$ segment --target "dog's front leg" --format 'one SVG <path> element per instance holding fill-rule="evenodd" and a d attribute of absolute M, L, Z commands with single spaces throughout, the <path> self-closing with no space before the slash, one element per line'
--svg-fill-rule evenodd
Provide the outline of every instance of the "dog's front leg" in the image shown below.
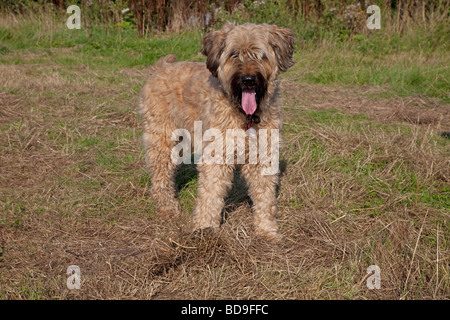
<path fill-rule="evenodd" d="M 256 232 L 260 235 L 272 240 L 279 240 L 281 237 L 278 232 L 278 226 L 276 220 L 277 209 L 276 188 L 278 181 L 278 174 L 266 175 L 262 174 L 262 170 L 266 166 L 258 164 L 256 165 L 247 164 L 242 167 L 242 173 L 248 185 L 249 193 L 253 203 L 254 224 Z"/>
<path fill-rule="evenodd" d="M 232 183 L 234 167 L 230 165 L 212 164 L 200 164 L 197 166 L 199 174 L 197 197 L 197 202 L 194 211 L 193 219 L 194 229 L 203 229 L 211 227 L 216 228 L 220 227 L 221 218 L 221 214 L 224 204 L 224 198 Z"/>

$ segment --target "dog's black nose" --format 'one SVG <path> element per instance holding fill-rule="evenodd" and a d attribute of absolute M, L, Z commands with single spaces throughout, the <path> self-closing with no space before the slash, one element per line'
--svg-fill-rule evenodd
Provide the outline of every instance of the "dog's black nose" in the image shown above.
<path fill-rule="evenodd" d="M 243 85 L 246 86 L 253 86 L 255 85 L 256 77 L 253 75 L 243 75 L 241 79 Z"/>

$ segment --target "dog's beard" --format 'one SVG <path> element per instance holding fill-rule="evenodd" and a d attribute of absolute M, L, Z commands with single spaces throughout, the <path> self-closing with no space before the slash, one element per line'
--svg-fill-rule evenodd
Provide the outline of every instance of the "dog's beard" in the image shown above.
<path fill-rule="evenodd" d="M 267 90 L 267 84 L 265 79 L 259 72 L 255 76 L 255 85 L 252 87 L 248 87 L 243 84 L 241 80 L 243 75 L 238 72 L 233 75 L 231 83 L 233 99 L 236 105 L 243 110 L 245 114 L 250 115 L 255 113 L 261 102 L 264 98 L 266 94 Z"/>

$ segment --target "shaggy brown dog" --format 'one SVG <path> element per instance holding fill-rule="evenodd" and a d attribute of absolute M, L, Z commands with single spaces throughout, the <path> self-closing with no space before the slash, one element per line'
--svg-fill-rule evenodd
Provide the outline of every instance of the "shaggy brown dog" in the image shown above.
<path fill-rule="evenodd" d="M 149 78 L 140 95 L 139 112 L 143 119 L 143 143 L 146 162 L 152 174 L 152 192 L 160 215 L 171 217 L 178 215 L 178 204 L 175 198 L 174 174 L 177 163 L 173 159 L 173 150 L 176 144 L 172 136 L 176 129 L 185 129 L 194 136 L 194 121 L 201 121 L 202 133 L 211 128 L 215 128 L 225 135 L 225 130 L 234 129 L 242 138 L 252 132 L 254 137 L 262 129 L 267 129 L 269 138 L 273 129 L 282 129 L 281 106 L 277 84 L 277 75 L 294 64 L 292 58 L 295 38 L 292 32 L 288 29 L 266 24 L 258 25 L 252 24 L 236 25 L 228 24 L 219 30 L 211 32 L 205 35 L 202 42 L 202 52 L 207 58 L 205 63 L 175 62 L 176 56 L 169 55 L 159 60 L 151 69 Z M 198 197 L 193 217 L 194 228 L 201 229 L 210 227 L 219 228 L 221 221 L 221 214 L 226 194 L 232 183 L 234 163 L 219 161 L 214 163 L 199 163 Z M 246 142 L 245 150 L 236 151 L 246 153 L 245 161 L 240 170 L 247 182 L 250 196 L 253 202 L 254 221 L 256 232 L 270 238 L 279 238 L 275 216 L 277 211 L 276 187 L 278 180 L 278 174 L 262 174 L 261 169 L 269 165 L 260 161 L 253 163 L 249 162 L 248 153 L 249 147 Z M 228 160 L 231 151 L 219 148 L 214 151 L 223 150 Z M 212 142 L 206 141 L 203 146 L 203 150 Z M 236 159 L 233 148 L 231 158 Z"/>

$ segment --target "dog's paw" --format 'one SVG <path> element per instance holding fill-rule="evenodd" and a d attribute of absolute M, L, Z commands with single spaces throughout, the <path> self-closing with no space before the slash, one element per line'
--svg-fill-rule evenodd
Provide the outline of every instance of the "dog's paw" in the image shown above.
<path fill-rule="evenodd" d="M 275 220 L 269 219 L 259 220 L 255 225 L 255 229 L 257 236 L 266 240 L 268 240 L 272 242 L 279 242 L 283 239 L 282 238 L 281 234 L 278 232 L 278 228 L 277 224 Z"/>
<path fill-rule="evenodd" d="M 165 220 L 169 220 L 174 219 L 180 217 L 180 211 L 178 207 L 169 206 L 165 206 L 158 209 L 158 216 L 163 219 Z"/>
<path fill-rule="evenodd" d="M 195 212 L 194 215 L 192 223 L 193 225 L 193 230 L 197 230 L 212 229 L 218 230 L 220 226 L 220 216 L 218 220 L 216 216 L 214 216 L 196 213 Z"/>
<path fill-rule="evenodd" d="M 273 243 L 277 243 L 281 242 L 283 238 L 281 234 L 279 232 L 275 231 L 257 230 L 257 236 L 262 239 Z"/>

